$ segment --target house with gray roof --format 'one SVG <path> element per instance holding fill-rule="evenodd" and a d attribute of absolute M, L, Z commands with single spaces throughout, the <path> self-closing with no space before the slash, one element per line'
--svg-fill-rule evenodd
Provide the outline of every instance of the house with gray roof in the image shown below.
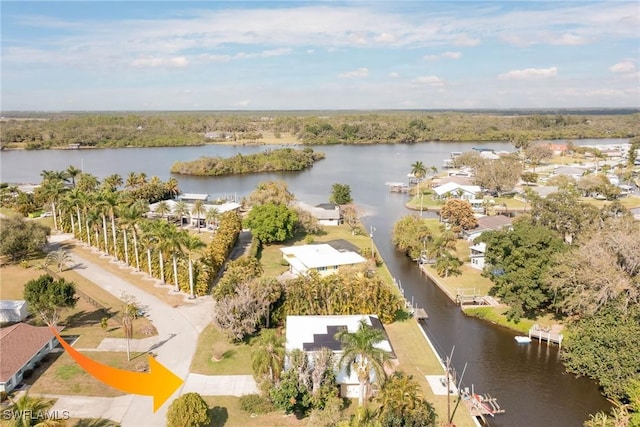
<path fill-rule="evenodd" d="M 341 223 L 342 215 L 341 210 L 339 205 L 331 203 L 323 203 L 313 206 L 303 202 L 298 202 L 297 207 L 302 210 L 307 212 L 315 218 L 316 218 L 319 224 L 325 226 L 336 226 Z"/>

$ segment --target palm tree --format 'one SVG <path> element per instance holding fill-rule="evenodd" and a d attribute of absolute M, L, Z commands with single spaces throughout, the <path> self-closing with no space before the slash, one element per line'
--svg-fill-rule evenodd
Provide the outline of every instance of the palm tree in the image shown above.
<path fill-rule="evenodd" d="M 118 187 L 122 186 L 124 182 L 122 178 L 119 174 L 113 174 L 108 176 L 104 179 L 102 183 L 102 187 L 104 191 L 112 192 L 116 191 Z"/>
<path fill-rule="evenodd" d="M 156 239 L 156 249 L 158 250 L 160 270 L 160 278 L 163 284 L 166 284 L 164 267 L 165 261 L 165 256 L 170 250 L 169 242 L 167 238 L 170 233 L 170 228 L 175 230 L 175 226 L 164 221 L 153 221 L 152 223 L 153 233 Z"/>
<path fill-rule="evenodd" d="M 179 230 L 173 225 L 166 229 L 168 230 L 164 238 L 167 250 L 171 254 L 172 258 L 173 273 L 175 289 L 176 293 L 180 291 L 178 278 L 177 263 L 178 256 L 183 254 L 182 243 L 189 235 L 183 230 Z"/>
<path fill-rule="evenodd" d="M 113 254 L 116 260 L 118 260 L 117 249 L 117 242 L 116 223 L 115 219 L 116 215 L 116 211 L 119 205 L 119 198 L 117 193 L 112 192 L 103 193 L 103 202 L 108 212 L 111 224 L 112 237 L 113 249 Z"/>
<path fill-rule="evenodd" d="M 124 232 L 125 251 L 127 262 L 128 264 L 128 258 L 127 231 L 131 230 L 134 240 L 134 249 L 136 265 L 136 269 L 140 270 L 137 234 L 137 225 L 139 224 L 141 217 L 141 212 L 135 204 L 124 208 L 121 212 L 120 219 L 121 227 Z"/>
<path fill-rule="evenodd" d="M 415 161 L 411 166 L 411 172 L 416 179 L 418 187 L 419 189 L 419 185 L 420 181 L 426 174 L 427 170 L 422 161 Z"/>
<path fill-rule="evenodd" d="M 252 354 L 252 368 L 257 379 L 260 380 L 266 376 L 275 385 L 279 380 L 284 364 L 285 349 L 284 344 L 284 337 L 278 334 L 276 330 L 272 329 L 263 329 L 258 341 L 258 347 Z"/>
<path fill-rule="evenodd" d="M 189 209 L 186 203 L 187 202 L 185 202 L 181 200 L 176 203 L 173 210 L 173 214 L 177 216 L 179 218 L 181 226 L 182 228 L 183 221 L 183 217 L 187 216 L 189 213 Z"/>
<path fill-rule="evenodd" d="M 196 215 L 197 221 L 197 228 L 199 234 L 200 232 L 200 216 L 206 212 L 206 209 L 202 200 L 196 200 L 193 205 L 191 211 L 191 215 Z"/>
<path fill-rule="evenodd" d="M 164 200 L 157 203 L 155 211 L 156 214 L 160 214 L 163 219 L 166 213 L 167 214 L 171 212 L 170 206 L 166 200 Z"/>
<path fill-rule="evenodd" d="M 95 234 L 95 242 L 94 246 L 99 249 L 99 231 L 101 219 L 101 215 L 100 212 L 94 209 L 90 209 L 85 218 L 88 235 L 90 233 L 89 229 L 93 229 Z M 91 245 L 91 242 L 88 243 Z"/>
<path fill-rule="evenodd" d="M 72 261 L 71 255 L 66 251 L 62 249 L 58 249 L 58 250 L 48 253 L 46 257 L 46 262 L 48 263 L 55 264 L 58 270 L 58 272 L 62 272 L 64 268 L 65 264 L 66 264 Z"/>
<path fill-rule="evenodd" d="M 81 207 L 85 197 L 83 192 L 76 188 L 75 188 L 68 192 L 66 196 L 69 203 L 74 206 L 76 210 L 77 218 L 78 231 L 80 236 L 80 240 L 82 241 L 82 228 L 81 211 Z"/>
<path fill-rule="evenodd" d="M 390 352 L 375 346 L 384 341 L 386 337 L 383 331 L 375 328 L 367 324 L 365 319 L 361 319 L 357 332 L 350 333 L 347 329 L 340 330 L 334 337 L 342 343 L 342 347 L 343 353 L 340 359 L 339 365 L 345 368 L 347 375 L 351 376 L 352 368 L 356 372 L 360 386 L 359 401 L 359 406 L 363 405 L 365 397 L 369 395 L 369 388 L 373 380 L 381 385 L 386 377 L 384 369 L 385 365 L 390 358 Z"/>
<path fill-rule="evenodd" d="M 150 276 L 153 276 L 152 269 L 152 252 L 156 247 L 157 239 L 155 234 L 155 230 L 152 221 L 141 221 L 141 231 L 140 240 L 142 241 L 142 245 L 146 250 L 147 254 L 148 272 Z"/>
<path fill-rule="evenodd" d="M 215 207 L 209 207 L 211 208 L 207 209 L 205 217 L 206 221 L 207 222 L 211 224 L 216 224 L 220 216 L 220 214 L 217 208 Z"/>
<path fill-rule="evenodd" d="M 125 184 L 126 188 L 132 189 L 137 187 L 138 185 L 138 177 L 137 173 L 132 171 L 128 175 Z"/>
<path fill-rule="evenodd" d="M 57 207 L 56 205 L 61 195 L 66 189 L 62 181 L 58 179 L 47 179 L 43 184 L 43 188 L 44 194 L 51 206 L 53 216 L 54 224 L 54 229 L 58 229 L 57 216 Z"/>
<path fill-rule="evenodd" d="M 206 246 L 205 243 L 195 236 L 187 235 L 181 243 L 188 256 L 189 274 L 190 298 L 195 298 L 194 288 L 193 265 L 193 254 L 198 250 Z"/>
<path fill-rule="evenodd" d="M 175 178 L 171 177 L 165 184 L 165 188 L 168 193 L 175 199 L 180 192 L 178 185 L 178 181 Z"/>
<path fill-rule="evenodd" d="M 102 220 L 102 224 L 104 241 L 104 250 L 107 255 L 109 255 L 107 225 L 106 216 L 108 209 L 104 200 L 104 193 L 100 193 L 96 195 L 94 208 L 98 211 L 100 215 Z"/>
<path fill-rule="evenodd" d="M 414 380 L 412 376 L 401 372 L 396 372 L 385 384 L 377 398 L 378 401 L 381 405 L 378 415 L 382 422 L 401 419 L 406 421 L 408 425 L 416 425 L 413 423 L 407 421 L 420 421 L 422 425 L 426 425 L 431 426 L 435 425 L 436 414 L 434 409 L 429 402 L 426 401 L 419 384 Z"/>
<path fill-rule="evenodd" d="M 14 403 L 13 406 L 10 408 L 11 412 L 19 415 L 13 419 L 13 427 L 56 427 L 65 425 L 60 421 L 51 419 L 42 421 L 38 419 L 35 415 L 44 413 L 51 407 L 52 403 L 42 398 L 32 397 L 27 393 Z"/>
<path fill-rule="evenodd" d="M 76 184 L 75 180 L 82 172 L 82 170 L 77 168 L 72 165 L 70 165 L 65 171 L 67 175 L 71 180 L 72 187 L 75 188 Z"/>

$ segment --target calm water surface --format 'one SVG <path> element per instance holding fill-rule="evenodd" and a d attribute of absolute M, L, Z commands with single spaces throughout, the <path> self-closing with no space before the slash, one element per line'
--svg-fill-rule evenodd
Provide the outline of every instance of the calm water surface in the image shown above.
<path fill-rule="evenodd" d="M 414 262 L 395 252 L 390 240 L 393 223 L 410 212 L 404 208 L 407 196 L 388 192 L 384 182 L 404 181 L 412 163 L 418 160 L 429 166 L 440 167 L 451 151 L 465 151 L 479 145 L 512 152 L 513 147 L 506 143 L 432 143 L 408 145 L 328 146 L 316 148 L 326 153 L 326 158 L 303 172 L 264 174 L 211 178 L 203 178 L 176 176 L 182 191 L 218 195 L 236 193 L 239 198 L 248 195 L 260 181 L 275 179 L 285 180 L 298 199 L 313 203 L 327 202 L 333 183 L 349 184 L 355 201 L 366 210 L 365 221 L 369 229 L 374 228 L 374 240 L 392 273 L 404 288 L 407 299 L 426 309 L 430 316 L 424 327 L 442 357 L 449 354 L 454 347 L 453 365 L 459 373 L 468 365 L 463 379 L 466 386 L 474 385 L 476 392 L 495 396 L 506 413 L 490 420 L 492 426 L 516 427 L 541 426 L 549 427 L 581 426 L 589 414 L 609 407 L 608 403 L 598 392 L 596 384 L 586 379 L 577 379 L 564 371 L 557 348 L 541 344 L 517 345 L 513 332 L 464 315 L 444 294 L 420 273 Z M 231 156 L 237 153 L 248 154 L 262 151 L 265 147 L 223 146 L 108 149 L 72 151 L 65 150 L 0 152 L 0 181 L 16 183 L 38 183 L 42 169 L 61 170 L 73 165 L 101 178 L 117 172 L 124 177 L 131 171 L 146 173 L 149 177 L 155 175 L 166 181 L 170 176 L 169 169 L 173 161 L 194 159 L 203 156 Z M 582 140 L 581 144 L 628 142 L 624 140 Z"/>

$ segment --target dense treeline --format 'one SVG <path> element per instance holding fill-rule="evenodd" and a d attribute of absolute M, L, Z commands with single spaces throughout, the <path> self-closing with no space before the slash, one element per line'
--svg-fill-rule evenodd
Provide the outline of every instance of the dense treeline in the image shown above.
<path fill-rule="evenodd" d="M 377 113 L 358 113 L 328 112 L 320 116 L 313 112 L 216 113 L 193 112 L 183 113 L 121 113 L 49 114 L 39 117 L 4 119 L 0 131 L 1 147 L 24 146 L 30 149 L 65 147 L 72 142 L 89 147 L 172 146 L 202 144 L 217 140 L 263 142 L 263 135 L 273 135 L 273 143 L 286 135 L 306 144 L 367 143 L 409 143 L 425 141 L 507 141 L 522 139 L 564 139 L 634 137 L 640 134 L 640 114 L 580 114 L 576 112 L 550 114 L 508 115 L 492 113 L 382 111 Z"/>
<path fill-rule="evenodd" d="M 215 176 L 250 173 L 281 171 L 299 171 L 311 166 L 315 161 L 325 158 L 324 153 L 313 151 L 310 147 L 300 150 L 288 148 L 273 150 L 264 150 L 266 152 L 249 155 L 243 155 L 239 153 L 235 156 L 229 158 L 213 157 L 202 157 L 194 161 L 182 162 L 175 162 L 170 169 L 172 173 L 192 175 Z"/>

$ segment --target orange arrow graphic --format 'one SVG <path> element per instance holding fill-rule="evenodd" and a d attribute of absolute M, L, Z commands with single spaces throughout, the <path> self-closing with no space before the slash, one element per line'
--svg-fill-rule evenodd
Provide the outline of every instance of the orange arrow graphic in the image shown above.
<path fill-rule="evenodd" d="M 100 381 L 110 386 L 125 392 L 135 394 L 153 396 L 154 413 L 158 410 L 164 403 L 182 384 L 183 380 L 159 363 L 152 356 L 148 356 L 149 373 L 138 373 L 115 368 L 102 364 L 91 359 L 74 349 L 59 335 L 55 329 L 50 328 L 63 347 L 76 362 L 87 372 Z"/>

